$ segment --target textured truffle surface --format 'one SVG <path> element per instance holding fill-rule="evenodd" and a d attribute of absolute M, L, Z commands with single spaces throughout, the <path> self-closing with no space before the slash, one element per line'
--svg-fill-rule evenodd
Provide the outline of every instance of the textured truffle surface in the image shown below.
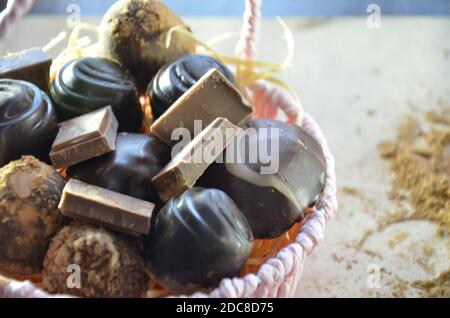
<path fill-rule="evenodd" d="M 128 68 L 136 78 L 140 92 L 144 92 L 147 85 L 162 66 L 182 55 L 194 53 L 195 45 L 193 41 L 176 33 L 174 34 L 170 47 L 166 48 L 165 44 L 167 31 L 174 26 L 186 25 L 172 10 L 159 1 L 155 0 L 120 0 L 113 5 L 105 15 L 100 28 L 101 32 L 100 39 L 105 54 L 110 58 L 119 62 Z"/>
<path fill-rule="evenodd" d="M 14 161 L 0 169 L 0 271 L 6 274 L 15 275 L 27 275 L 41 272 L 44 259 L 50 240 L 60 227 L 62 217 L 57 208 L 64 185 L 64 180 L 54 169 L 30 156 L 24 156 L 20 160 Z"/>
<path fill-rule="evenodd" d="M 119 236 L 103 229 L 88 225 L 75 223 L 62 229 L 53 239 L 45 259 L 44 270 L 44 283 L 48 291 L 54 293 L 65 293 L 85 297 L 139 297 L 146 289 L 149 279 L 135 251 L 125 237 Z M 79 270 L 79 286 L 76 285 L 76 278 L 72 282 L 70 275 L 76 273 L 76 266 Z M 74 285 L 68 284 L 69 279 Z M 75 269 L 70 272 L 71 267 Z"/>

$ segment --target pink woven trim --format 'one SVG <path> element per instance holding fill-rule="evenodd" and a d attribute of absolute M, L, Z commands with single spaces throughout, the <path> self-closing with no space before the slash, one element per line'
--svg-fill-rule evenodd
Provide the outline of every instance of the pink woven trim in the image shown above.
<path fill-rule="evenodd" d="M 11 25 L 18 19 L 23 16 L 31 9 L 33 5 L 35 0 L 9 0 L 6 7 L 0 14 L 0 39 L 4 37 L 8 31 Z"/>
<path fill-rule="evenodd" d="M 3 286 L 0 286 L 0 298 L 53 298 L 51 297 L 59 298 L 63 298 L 70 297 L 72 296 L 58 295 L 51 295 L 36 287 L 29 281 L 20 282 L 16 281 L 7 284 Z"/>
<path fill-rule="evenodd" d="M 243 16 L 244 21 L 242 26 L 240 40 L 237 46 L 236 51 L 238 55 L 245 59 L 255 59 L 257 54 L 257 44 L 259 36 L 260 29 L 261 11 L 260 9 L 262 0 L 246 0 L 245 10 Z"/>

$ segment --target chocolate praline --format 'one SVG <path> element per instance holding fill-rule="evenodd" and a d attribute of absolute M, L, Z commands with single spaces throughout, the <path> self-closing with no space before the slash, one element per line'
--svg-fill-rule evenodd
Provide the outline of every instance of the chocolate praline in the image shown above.
<path fill-rule="evenodd" d="M 112 232 L 93 226 L 74 223 L 64 228 L 53 238 L 46 256 L 44 264 L 43 281 L 46 288 L 50 293 L 69 294 L 85 297 L 141 297 L 148 285 L 149 278 L 138 254 L 129 238 L 117 235 Z M 70 277 L 76 277 L 77 271 L 80 276 L 78 282 L 80 286 L 76 286 L 77 280 Z M 73 282 L 73 286 L 68 284 Z"/>
<path fill-rule="evenodd" d="M 277 237 L 288 230 L 294 224 L 304 218 L 306 209 L 314 204 L 319 198 L 324 187 L 326 172 L 326 165 L 324 155 L 320 146 L 312 137 L 299 126 L 287 124 L 278 121 L 265 119 L 249 120 L 243 125 L 247 138 L 240 143 L 240 151 L 236 146 L 234 154 L 241 154 L 241 157 L 234 156 L 232 162 L 227 161 L 224 165 L 217 163 L 211 166 L 202 177 L 197 184 L 201 186 L 221 189 L 231 197 L 246 217 L 256 239 L 268 239 Z"/>
<path fill-rule="evenodd" d="M 67 172 L 68 176 L 78 179 L 87 183 L 102 187 L 114 191 L 158 204 L 160 203 L 159 197 L 150 180 L 165 167 L 164 166 L 171 160 L 171 149 L 166 145 L 154 137 L 142 134 L 120 133 L 116 139 L 116 149 L 112 152 L 96 158 L 91 159 L 70 167 Z"/>
<path fill-rule="evenodd" d="M 64 218 L 57 208 L 59 203 L 65 183 L 63 178 L 51 167 L 31 156 L 25 156 L 18 160 L 12 162 L 0 169 L 0 272 L 9 275 L 26 275 L 39 273 L 42 269 L 44 259 L 50 240 L 59 229 Z"/>
<path fill-rule="evenodd" d="M 49 157 L 52 142 L 56 136 L 57 130 L 57 121 L 53 106 L 48 96 L 44 93 L 36 86 L 27 82 L 16 80 L 2 79 L 0 82 L 0 167 L 13 160 L 19 159 L 23 155 L 32 155 L 46 162 L 50 162 Z"/>
<path fill-rule="evenodd" d="M 119 123 L 119 131 L 136 132 L 140 131 L 143 116 L 137 93 L 136 85 L 134 79 L 128 72 L 109 60 L 101 58 L 84 57 L 70 62 L 60 69 L 50 87 L 51 97 L 54 103 L 58 118 L 61 122 L 97 110 L 110 104 Z"/>
<path fill-rule="evenodd" d="M 174 293 L 189 293 L 201 289 L 215 287 L 223 278 L 239 276 L 251 250 L 253 238 L 250 228 L 245 218 L 230 197 L 220 190 L 194 188 L 186 191 L 180 196 L 172 198 L 160 211 L 156 216 L 148 236 L 144 238 L 144 261 L 147 268 L 157 282 Z"/>
<path fill-rule="evenodd" d="M 195 43 L 190 37 L 175 31 L 171 35 L 172 40 L 167 47 L 167 41 L 168 31 L 174 27 L 184 26 L 184 30 L 190 30 L 188 26 L 168 7 L 160 0 L 120 0 L 115 2 L 105 14 L 99 28 L 100 34 L 100 45 L 107 57 L 119 62 L 132 72 L 137 81 L 139 92 L 144 93 L 146 88 L 161 67 L 167 63 L 183 55 L 195 53 Z"/>
<path fill-rule="evenodd" d="M 149 96 L 154 119 L 158 118 L 182 95 L 190 88 L 204 75 L 211 69 L 216 68 L 231 82 L 235 82 L 233 76 L 230 70 L 223 64 L 212 57 L 194 54 L 180 57 L 176 60 L 166 65 L 159 71 L 150 84 L 147 89 L 147 96 Z"/>

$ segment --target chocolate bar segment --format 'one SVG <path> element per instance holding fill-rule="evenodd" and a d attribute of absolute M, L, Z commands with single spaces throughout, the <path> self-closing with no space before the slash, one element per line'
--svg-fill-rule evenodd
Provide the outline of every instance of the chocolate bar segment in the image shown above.
<path fill-rule="evenodd" d="M 150 221 L 154 207 L 153 203 L 138 199 L 85 183 L 75 179 L 70 179 L 64 188 L 62 197 L 58 207 L 64 215 L 77 219 L 100 225 L 132 235 L 138 236 L 142 234 L 148 234 L 150 227 Z"/>
<path fill-rule="evenodd" d="M 114 150 L 118 126 L 118 122 L 114 115 L 110 106 L 67 121 L 62 123 L 58 134 L 53 144 L 50 156 L 54 166 L 57 168 L 67 167 L 75 164 L 110 152 Z"/>
<path fill-rule="evenodd" d="M 22 80 L 32 83 L 39 87 L 43 92 L 49 92 L 49 73 L 52 60 L 41 48 L 33 48 L 32 49 L 26 50 L 20 52 L 7 55 L 0 58 L 0 78 Z"/>
<path fill-rule="evenodd" d="M 177 128 L 182 127 L 187 128 L 194 136 L 194 120 L 202 120 L 203 126 L 207 126 L 218 117 L 222 117 L 226 118 L 231 122 L 236 125 L 251 117 L 252 111 L 250 105 L 244 98 L 237 88 L 230 82 L 216 69 L 211 69 L 195 84 L 188 90 L 160 117 L 155 121 L 151 127 L 151 132 L 160 139 L 168 144 L 173 144 L 174 142 L 171 137 L 173 131 Z"/>
<path fill-rule="evenodd" d="M 164 169 L 151 180 L 158 193 L 162 201 L 166 202 L 173 196 L 179 195 L 188 189 L 194 186 L 197 180 L 203 174 L 210 164 L 214 162 L 218 157 L 241 131 L 243 130 L 224 118 L 217 118 L 178 153 Z"/>

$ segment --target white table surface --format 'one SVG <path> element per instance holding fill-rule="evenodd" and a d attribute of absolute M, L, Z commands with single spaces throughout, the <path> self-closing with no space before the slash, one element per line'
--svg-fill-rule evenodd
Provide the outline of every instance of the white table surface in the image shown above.
<path fill-rule="evenodd" d="M 340 207 L 336 216 L 328 225 L 325 239 L 313 254 L 306 261 L 304 273 L 296 294 L 299 297 L 334 297 L 419 296 L 418 291 L 408 285 L 410 281 L 429 279 L 450 268 L 450 239 L 436 237 L 434 224 L 426 221 L 414 221 L 395 224 L 369 238 L 362 249 L 351 247 L 357 243 L 366 230 L 375 229 L 384 216 L 395 211 L 396 205 L 387 199 L 392 175 L 377 151 L 376 145 L 381 140 L 394 137 L 397 126 L 407 114 L 421 113 L 442 103 L 450 103 L 450 19 L 417 17 L 406 18 L 382 17 L 381 29 L 367 29 L 364 18 L 345 18 L 323 20 L 287 19 L 294 34 L 296 45 L 294 67 L 280 76 L 297 90 L 307 111 L 313 115 L 324 131 L 336 160 Z M 60 17 L 30 17 L 20 22 L 4 43 L 0 44 L 0 51 L 12 51 L 46 44 L 50 38 L 65 29 L 65 19 Z M 286 53 L 280 27 L 274 20 L 265 20 L 262 27 L 260 59 L 280 62 Z M 240 20 L 232 18 L 186 18 L 199 38 L 208 39 L 225 32 L 239 32 Z M 380 288 L 372 289 L 367 287 L 368 267 L 371 263 L 382 268 Z M 390 248 L 388 243 L 397 233 L 408 233 L 409 237 L 394 248 Z M 232 54 L 236 39 L 232 38 L 217 47 L 222 52 Z M 342 191 L 343 187 L 359 189 L 360 195 L 352 195 Z M 433 252 L 431 256 L 423 260 L 423 249 L 431 245 Z M 93 22 L 99 19 L 86 19 L 85 22 Z"/>

